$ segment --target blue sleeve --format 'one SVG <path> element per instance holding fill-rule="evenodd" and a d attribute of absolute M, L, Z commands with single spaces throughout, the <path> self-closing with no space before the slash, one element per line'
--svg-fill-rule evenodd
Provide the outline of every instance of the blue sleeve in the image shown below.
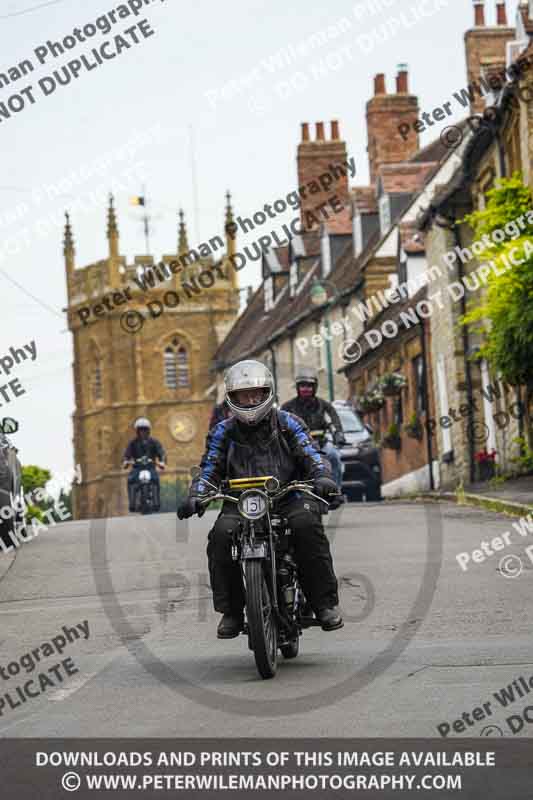
<path fill-rule="evenodd" d="M 225 477 L 226 469 L 227 437 L 227 429 L 232 420 L 228 419 L 220 422 L 209 431 L 206 442 L 206 449 L 200 464 L 201 471 L 201 475 L 191 483 L 190 494 L 201 494 L 209 491 L 209 487 L 201 481 L 208 480 L 212 483 L 218 486 Z"/>
<path fill-rule="evenodd" d="M 327 476 L 329 472 L 322 457 L 314 445 L 309 435 L 308 430 L 304 422 L 294 415 L 285 411 L 281 411 L 282 420 L 289 432 L 294 447 L 294 451 L 298 459 L 302 464 L 306 479 L 315 479 L 319 477 Z"/>

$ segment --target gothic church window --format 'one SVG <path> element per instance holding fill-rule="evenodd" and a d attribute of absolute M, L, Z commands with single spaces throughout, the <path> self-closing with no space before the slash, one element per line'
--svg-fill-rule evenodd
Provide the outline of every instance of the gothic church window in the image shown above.
<path fill-rule="evenodd" d="M 174 339 L 171 344 L 166 347 L 164 351 L 164 375 L 166 388 L 173 389 L 190 387 L 189 369 L 189 358 L 187 350 L 177 339 Z"/>

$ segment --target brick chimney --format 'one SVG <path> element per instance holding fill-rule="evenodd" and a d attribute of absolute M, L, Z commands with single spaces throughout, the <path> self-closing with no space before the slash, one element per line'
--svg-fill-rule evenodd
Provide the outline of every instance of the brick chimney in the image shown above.
<path fill-rule="evenodd" d="M 507 43 L 514 40 L 516 35 L 514 28 L 507 25 L 506 2 L 492 0 L 495 8 L 494 25 L 486 25 L 485 16 L 485 0 L 473 0 L 474 10 L 474 26 L 464 34 L 467 71 L 467 81 L 469 85 L 473 83 L 479 85 L 480 78 L 484 77 L 485 73 L 499 69 L 504 69 L 506 62 L 506 47 Z M 470 114 L 482 114 L 486 106 L 485 99 L 479 92 L 475 90 L 474 99 L 470 104 Z"/>
<path fill-rule="evenodd" d="M 374 97 L 368 101 L 366 115 L 367 119 L 368 153 L 371 184 L 375 181 L 380 166 L 384 164 L 400 163 L 414 155 L 419 148 L 419 136 L 413 131 L 405 140 L 399 133 L 398 129 L 401 124 L 412 124 L 418 119 L 419 107 L 417 96 L 409 94 L 407 65 L 399 64 L 396 80 L 396 94 L 387 94 L 384 74 L 376 75 L 374 81 Z"/>
<path fill-rule="evenodd" d="M 306 221 L 305 212 L 311 211 L 318 215 L 317 209 L 331 198 L 336 197 L 341 204 L 349 204 L 349 171 L 346 165 L 348 158 L 346 143 L 340 137 L 339 125 L 338 121 L 334 120 L 330 123 L 330 139 L 327 138 L 324 122 L 316 122 L 315 129 L 315 140 L 311 139 L 309 131 L 309 122 L 302 123 L 302 136 L 297 153 L 298 183 L 299 187 L 308 186 L 304 196 L 301 200 L 301 218 L 303 227 L 307 229 L 314 227 Z M 309 185 L 314 182 L 319 191 L 311 192 Z M 326 210 L 330 214 L 334 213 L 329 205 Z M 321 222 L 324 217 L 320 215 Z"/>

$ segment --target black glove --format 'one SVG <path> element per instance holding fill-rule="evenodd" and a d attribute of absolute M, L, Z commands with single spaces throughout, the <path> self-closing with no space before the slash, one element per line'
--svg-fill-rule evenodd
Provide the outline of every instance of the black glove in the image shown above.
<path fill-rule="evenodd" d="M 331 494 L 338 494 L 338 488 L 336 484 L 333 480 L 328 477 L 324 476 L 319 478 L 315 480 L 313 488 L 314 492 L 319 496 L 325 500 L 329 500 Z"/>
<path fill-rule="evenodd" d="M 334 435 L 334 444 L 339 447 L 341 447 L 345 445 L 346 444 L 346 440 L 343 432 L 341 431 L 337 431 Z"/>
<path fill-rule="evenodd" d="M 201 505 L 199 496 L 189 496 L 178 506 L 177 515 L 180 520 L 189 518 L 197 513 L 200 518 L 205 512 L 205 506 Z"/>

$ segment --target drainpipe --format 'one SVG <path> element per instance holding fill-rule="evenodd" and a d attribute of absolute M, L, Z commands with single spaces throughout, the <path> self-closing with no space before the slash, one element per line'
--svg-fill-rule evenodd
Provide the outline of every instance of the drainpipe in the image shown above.
<path fill-rule="evenodd" d="M 426 328 L 425 320 L 421 320 L 421 337 L 422 353 L 424 369 L 424 403 L 426 410 L 426 416 L 429 415 L 430 410 L 429 397 L 429 391 L 428 387 L 429 381 L 429 373 L 427 361 Z M 427 454 L 429 470 L 430 486 L 430 491 L 434 491 L 435 487 L 433 468 L 433 459 L 431 433 L 426 430 L 427 434 Z"/>
<path fill-rule="evenodd" d="M 474 445 L 474 413 L 471 365 L 468 357 L 469 347 L 469 338 L 467 326 L 462 325 L 462 337 L 464 357 L 466 392 L 469 409 L 468 418 L 468 428 L 467 432 L 468 440 L 469 466 L 470 481 L 472 484 L 475 480 Z M 451 225 L 453 233 L 455 245 L 460 248 L 461 243 L 456 222 Z M 465 273 L 461 259 L 458 261 L 457 274 L 461 283 Z M 461 299 L 461 314 L 464 318 L 466 314 L 466 290 Z"/>
<path fill-rule="evenodd" d="M 277 364 L 275 351 L 272 345 L 269 345 L 269 350 L 271 358 L 272 371 L 276 393 L 276 404 L 278 401 L 278 391 L 277 368 Z"/>

